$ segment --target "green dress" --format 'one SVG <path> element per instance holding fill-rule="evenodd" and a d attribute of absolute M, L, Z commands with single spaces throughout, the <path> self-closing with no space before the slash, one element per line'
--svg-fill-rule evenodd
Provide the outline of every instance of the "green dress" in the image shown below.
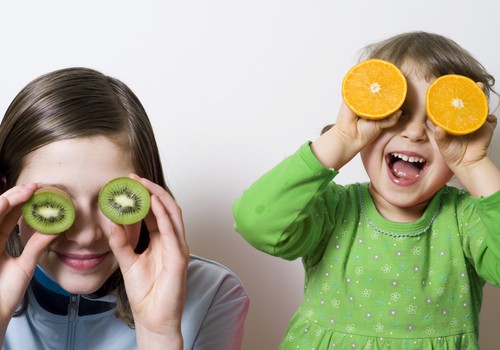
<path fill-rule="evenodd" d="M 337 185 L 332 180 L 338 172 L 323 167 L 315 157 L 308 143 L 263 176 L 245 191 L 233 206 L 235 229 L 253 246 L 267 253 L 290 260 L 301 257 L 305 270 L 304 298 L 290 322 L 281 344 L 282 349 L 478 349 L 478 320 L 484 283 L 500 285 L 500 192 L 484 198 L 473 197 L 465 191 L 446 186 L 438 191 L 419 220 L 409 223 L 392 222 L 383 218 L 376 209 L 368 190 L 369 184 Z"/>

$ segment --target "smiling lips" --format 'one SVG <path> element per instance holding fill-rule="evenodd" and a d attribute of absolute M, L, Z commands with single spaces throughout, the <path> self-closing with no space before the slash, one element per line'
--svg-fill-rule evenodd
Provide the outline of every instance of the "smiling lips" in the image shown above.
<path fill-rule="evenodd" d="M 71 268 L 82 271 L 85 270 L 90 270 L 98 266 L 105 260 L 109 253 L 99 254 L 88 254 L 84 255 L 72 254 L 66 254 L 56 253 L 58 258 L 66 265 Z"/>
<path fill-rule="evenodd" d="M 398 152 L 394 152 L 386 155 L 386 162 L 389 168 L 389 176 L 394 183 L 405 186 L 413 184 L 418 181 L 419 178 L 427 166 L 427 161 L 423 157 L 413 154 Z"/>

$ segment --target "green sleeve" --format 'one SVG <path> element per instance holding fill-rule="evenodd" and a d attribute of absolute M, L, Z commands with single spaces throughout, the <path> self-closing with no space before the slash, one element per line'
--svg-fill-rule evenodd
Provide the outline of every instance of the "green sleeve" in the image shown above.
<path fill-rule="evenodd" d="M 484 237 L 480 234 L 478 238 L 470 240 L 471 246 L 479 246 L 475 250 L 475 254 L 473 257 L 476 270 L 479 276 L 489 283 L 495 286 L 500 286 L 500 191 L 489 196 L 479 198 L 473 197 L 473 202 L 478 211 L 482 227 L 484 227 Z"/>
<path fill-rule="evenodd" d="M 241 234 L 243 238 L 256 248 L 269 254 L 292 260 L 310 253 L 321 240 L 326 231 L 333 226 L 332 217 L 329 213 L 334 208 L 330 208 L 334 201 L 326 190 L 337 172 L 326 168 L 319 162 L 313 153 L 309 142 L 300 147 L 298 151 L 284 160 L 250 186 L 235 203 L 232 209 L 235 222 L 235 230 Z"/>

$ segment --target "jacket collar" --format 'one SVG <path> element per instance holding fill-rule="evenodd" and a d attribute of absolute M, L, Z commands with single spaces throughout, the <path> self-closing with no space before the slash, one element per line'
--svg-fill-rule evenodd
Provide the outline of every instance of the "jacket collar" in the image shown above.
<path fill-rule="evenodd" d="M 71 299 L 71 294 L 65 290 L 60 286 L 37 265 L 34 276 L 31 282 L 31 288 L 39 305 L 47 311 L 57 315 L 67 315 L 69 306 Z M 78 311 L 79 316 L 90 315 L 108 311 L 116 307 L 116 296 L 112 294 L 103 296 L 85 295 L 79 295 L 79 300 Z"/>

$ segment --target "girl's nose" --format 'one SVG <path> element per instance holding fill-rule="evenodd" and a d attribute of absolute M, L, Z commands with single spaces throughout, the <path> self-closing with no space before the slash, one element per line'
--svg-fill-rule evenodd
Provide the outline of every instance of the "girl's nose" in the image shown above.
<path fill-rule="evenodd" d="M 426 118 L 410 117 L 405 123 L 401 133 L 402 137 L 410 141 L 415 142 L 425 142 L 427 139 L 427 131 Z"/>
<path fill-rule="evenodd" d="M 75 202 L 75 207 L 76 211 L 75 216 L 75 220 L 72 226 L 65 233 L 66 239 L 75 243 L 81 247 L 86 247 L 90 246 L 95 242 L 103 238 L 102 228 L 100 225 L 100 216 L 97 210 L 88 205 L 77 205 Z"/>

